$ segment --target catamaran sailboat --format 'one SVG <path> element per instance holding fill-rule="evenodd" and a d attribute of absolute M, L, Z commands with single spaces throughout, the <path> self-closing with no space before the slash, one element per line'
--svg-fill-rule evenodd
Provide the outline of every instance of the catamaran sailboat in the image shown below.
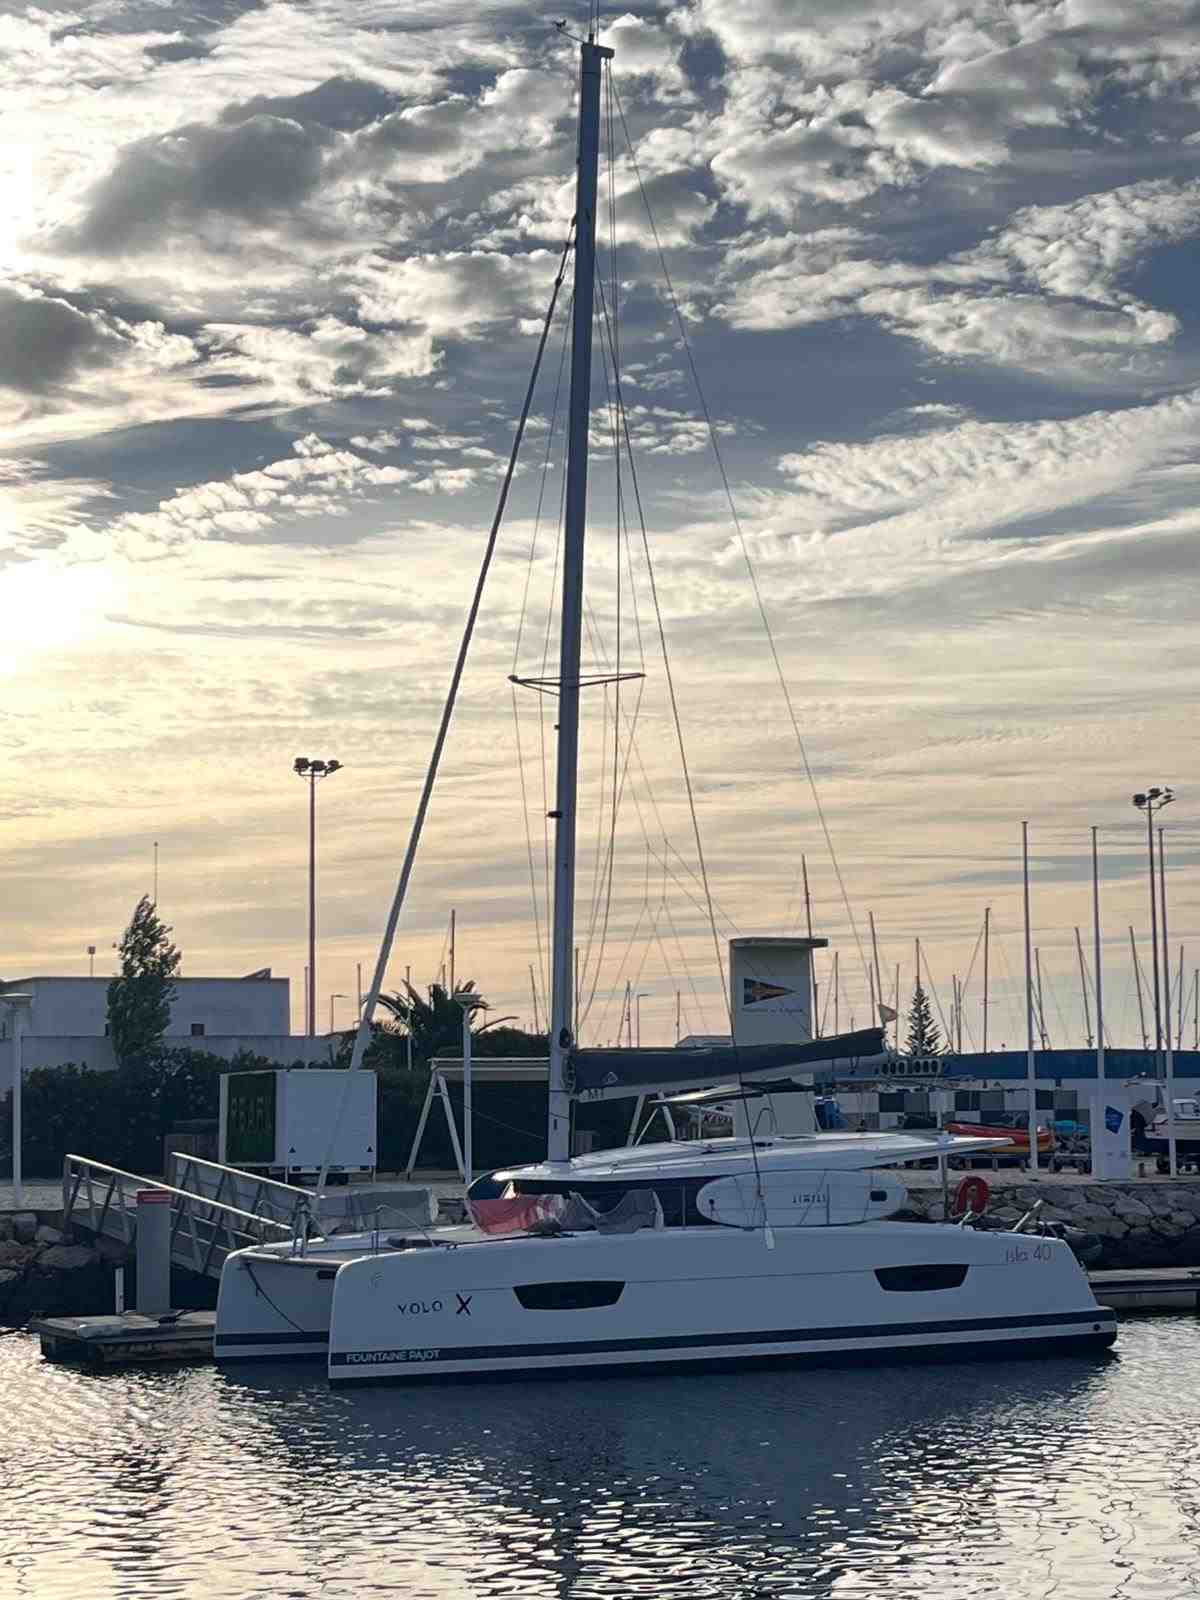
<path fill-rule="evenodd" d="M 452 1230 L 409 1228 L 378 1237 L 237 1252 L 225 1263 L 217 1320 L 217 1356 L 325 1354 L 331 1382 L 677 1366 L 705 1369 L 738 1361 L 988 1355 L 1101 1348 L 1115 1338 L 1115 1315 L 1098 1307 L 1069 1245 L 1055 1239 L 894 1220 L 905 1193 L 889 1165 L 995 1147 L 1003 1141 L 924 1134 L 757 1136 L 643 1146 L 569 1158 L 572 1101 L 784 1078 L 834 1059 L 882 1057 L 881 1029 L 829 1039 L 695 1050 L 584 1050 L 576 1039 L 573 960 L 577 782 L 601 74 L 612 50 L 581 40 L 580 127 L 574 247 L 574 290 L 559 668 L 547 1161 L 493 1175 L 470 1190 L 471 1223 Z M 447 708 L 355 1045 L 354 1068 L 362 1058 L 448 717 Z"/>

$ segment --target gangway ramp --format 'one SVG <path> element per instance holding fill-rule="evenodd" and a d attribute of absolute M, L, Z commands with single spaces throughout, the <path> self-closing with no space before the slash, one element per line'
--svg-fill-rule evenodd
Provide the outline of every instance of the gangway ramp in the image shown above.
<path fill-rule="evenodd" d="M 120 1244 L 132 1252 L 136 1243 L 138 1190 L 160 1190 L 171 1195 L 170 1251 L 172 1264 L 217 1279 L 230 1252 L 253 1245 L 298 1241 L 304 1234 L 366 1231 L 402 1227 L 428 1228 L 436 1218 L 436 1201 L 429 1187 L 413 1185 L 362 1185 L 335 1189 L 318 1198 L 313 1191 L 177 1153 L 171 1156 L 170 1182 L 145 1177 L 72 1153 L 63 1158 L 63 1217 L 78 1228 Z"/>
<path fill-rule="evenodd" d="M 251 1245 L 284 1242 L 293 1237 L 294 1222 L 275 1215 L 258 1214 L 226 1202 L 208 1199 L 159 1180 L 151 1179 L 70 1153 L 64 1157 L 63 1190 L 64 1220 L 95 1235 L 120 1243 L 132 1252 L 137 1237 L 137 1193 L 144 1190 L 166 1191 L 171 1197 L 170 1253 L 172 1264 L 202 1275 L 218 1278 L 225 1259 L 231 1252 Z"/>

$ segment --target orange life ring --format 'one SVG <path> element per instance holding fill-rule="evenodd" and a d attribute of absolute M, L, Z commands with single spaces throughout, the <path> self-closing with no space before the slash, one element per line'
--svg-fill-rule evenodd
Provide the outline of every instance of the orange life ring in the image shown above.
<path fill-rule="evenodd" d="M 981 1215 L 987 1210 L 990 1194 L 989 1186 L 983 1177 L 977 1174 L 969 1174 L 962 1179 L 956 1189 L 953 1207 L 953 1215 L 962 1216 L 970 1211 Z"/>

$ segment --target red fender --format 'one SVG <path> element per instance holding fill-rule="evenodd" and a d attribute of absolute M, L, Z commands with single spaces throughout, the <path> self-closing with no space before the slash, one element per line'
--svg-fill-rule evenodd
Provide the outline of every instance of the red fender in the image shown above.
<path fill-rule="evenodd" d="M 962 1216 L 969 1211 L 982 1215 L 986 1211 L 990 1196 L 989 1186 L 983 1177 L 977 1174 L 969 1174 L 962 1179 L 956 1189 L 953 1204 L 953 1215 Z"/>

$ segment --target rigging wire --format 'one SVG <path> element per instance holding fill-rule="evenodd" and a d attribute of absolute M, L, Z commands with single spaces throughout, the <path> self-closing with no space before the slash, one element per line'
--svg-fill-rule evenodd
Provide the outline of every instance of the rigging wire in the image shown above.
<path fill-rule="evenodd" d="M 650 550 L 641 492 L 633 452 L 628 417 L 621 388 L 619 369 L 614 358 L 614 388 L 629 464 L 631 483 L 675 735 L 710 928 L 718 975 L 722 970 L 722 958 L 693 788 L 659 597 L 656 575 Z M 618 91 L 612 83 L 611 62 L 607 74 L 620 115 L 649 220 L 659 251 L 659 258 L 678 321 L 682 325 L 653 216 L 632 148 Z M 754 1132 L 749 1129 L 749 1145 L 764 1241 L 772 1249 L 774 1240 L 768 1217 Z M 611 342 L 613 332 L 602 278 L 599 283 L 603 325 Z M 731 1042 L 734 1034 L 732 992 L 725 985 L 725 1002 Z M 739 1062 L 736 1077 L 741 1090 L 745 1088 Z M 709 420 L 710 435 L 715 449 L 717 436 Z"/>
<path fill-rule="evenodd" d="M 406 893 L 465 666 L 518 459 L 555 310 L 574 242 L 575 230 L 573 221 L 564 243 L 512 447 L 461 641 L 396 889 L 385 926 L 375 969 L 358 1021 L 350 1064 L 351 1070 L 360 1070 Z M 328 1152 L 316 1184 L 318 1197 L 323 1193 L 328 1165 Z M 335 1142 L 347 1101 L 344 1095 L 329 1146 Z"/>
<path fill-rule="evenodd" d="M 1008 987 L 1005 996 L 1008 1019 L 1011 1025 L 1014 1019 L 1013 1006 L 1017 985 L 1008 961 L 1003 941 L 994 918 L 991 925 L 992 940 L 998 951 L 1000 962 L 1004 972 Z M 1017 1024 L 1014 1035 L 1018 1039 L 1024 1039 L 1026 1031 L 1024 1015 L 1019 1013 L 1016 1018 Z M 1023 994 L 1025 986 L 1023 982 L 1020 987 Z"/>
<path fill-rule="evenodd" d="M 953 1034 L 947 1023 L 946 1016 L 942 1006 L 929 964 L 926 949 L 922 947 L 920 953 L 922 962 L 928 982 L 928 990 L 933 996 L 942 1027 L 943 1035 L 949 1043 L 953 1045 Z M 918 972 L 916 981 L 920 982 L 920 973 Z"/>
<path fill-rule="evenodd" d="M 866 954 L 846 887 L 780 658 L 773 631 L 727 475 L 715 427 L 700 378 L 628 127 L 618 89 L 614 86 L 614 94 L 632 165 L 652 233 L 678 330 L 695 387 L 739 545 L 747 571 L 804 770 L 864 973 L 869 971 Z"/>
<path fill-rule="evenodd" d="M 561 411 L 561 398 L 570 323 L 569 315 L 564 317 L 552 406 L 541 470 L 534 519 L 514 647 L 510 686 L 516 748 L 537 956 L 536 970 L 543 983 L 543 997 L 546 992 L 547 952 L 542 929 L 543 923 L 541 903 L 538 892 L 521 727 L 520 707 L 516 683 L 511 681 L 517 676 L 540 532 L 554 441 Z M 539 703 L 538 712 L 542 767 L 542 839 L 543 869 L 548 882 L 549 870 L 549 841 L 545 725 L 545 707 Z"/>
<path fill-rule="evenodd" d="M 633 454 L 628 418 L 618 373 L 613 384 L 630 471 L 631 489 L 634 499 L 669 701 L 700 875 L 703 886 L 718 973 L 721 969 L 721 955 L 692 781 L 659 596 L 656 575 L 651 554 L 640 485 Z M 611 341 L 612 331 L 603 283 L 599 282 L 602 317 L 605 330 Z M 732 1030 L 732 1011 L 727 999 L 731 1034 Z"/>

